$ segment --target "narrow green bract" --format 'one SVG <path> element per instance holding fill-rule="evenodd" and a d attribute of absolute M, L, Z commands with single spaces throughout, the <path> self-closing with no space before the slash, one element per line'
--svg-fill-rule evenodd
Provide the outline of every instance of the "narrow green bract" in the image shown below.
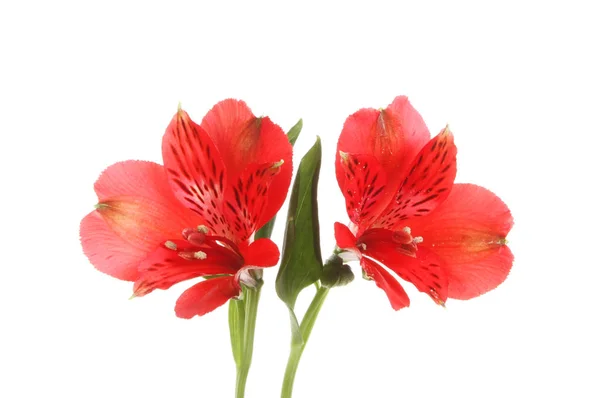
<path fill-rule="evenodd" d="M 299 121 L 289 130 L 287 134 L 288 140 L 293 147 L 295 143 L 299 136 L 303 126 L 303 120 L 299 118 Z"/>
<path fill-rule="evenodd" d="M 282 260 L 276 280 L 276 290 L 278 295 L 286 304 L 290 310 L 294 340 L 302 340 L 297 319 L 293 311 L 296 300 L 300 291 L 319 280 L 323 270 L 320 245 L 317 197 L 317 190 L 321 161 L 321 144 L 318 137 L 316 142 L 303 158 L 300 163 L 291 194 L 283 248 Z"/>

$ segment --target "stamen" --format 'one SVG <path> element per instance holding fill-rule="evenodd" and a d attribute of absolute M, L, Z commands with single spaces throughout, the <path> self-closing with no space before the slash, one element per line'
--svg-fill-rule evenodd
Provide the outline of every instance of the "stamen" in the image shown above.
<path fill-rule="evenodd" d="M 403 228 L 403 231 L 410 235 L 411 233 L 411 228 L 407 226 Z"/>
<path fill-rule="evenodd" d="M 200 225 L 197 227 L 197 231 L 202 233 L 207 234 L 209 231 L 208 227 L 205 225 Z"/>
<path fill-rule="evenodd" d="M 179 256 L 187 260 L 203 260 L 207 258 L 207 254 L 205 252 L 201 251 L 192 252 L 188 251 L 184 251 L 178 253 Z"/>
<path fill-rule="evenodd" d="M 203 260 L 207 258 L 207 254 L 206 253 L 201 251 L 196 251 L 198 252 L 194 252 L 193 257 L 196 259 Z"/>
<path fill-rule="evenodd" d="M 170 249 L 171 250 L 177 250 L 177 246 L 174 242 L 170 241 L 166 241 L 164 244 L 166 248 Z"/>
<path fill-rule="evenodd" d="M 419 236 L 415 237 L 414 237 L 412 241 L 413 243 L 418 244 L 423 242 L 423 237 Z"/>

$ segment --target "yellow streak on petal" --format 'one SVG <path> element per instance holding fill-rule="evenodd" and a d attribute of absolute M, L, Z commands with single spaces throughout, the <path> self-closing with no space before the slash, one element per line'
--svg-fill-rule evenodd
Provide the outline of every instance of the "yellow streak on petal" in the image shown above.
<path fill-rule="evenodd" d="M 273 168 L 277 168 L 281 167 L 284 163 L 284 161 L 282 158 L 280 161 L 273 163 L 274 164 L 270 167 Z"/>
<path fill-rule="evenodd" d="M 341 151 L 339 151 L 340 157 L 342 162 L 346 164 L 347 164 L 348 160 L 348 153 Z"/>

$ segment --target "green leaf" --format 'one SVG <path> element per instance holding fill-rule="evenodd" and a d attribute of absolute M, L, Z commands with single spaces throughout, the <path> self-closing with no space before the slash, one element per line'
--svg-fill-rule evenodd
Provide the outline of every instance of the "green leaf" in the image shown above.
<path fill-rule="evenodd" d="M 299 118 L 299 121 L 288 131 L 287 135 L 289 142 L 293 147 L 296 141 L 299 136 L 303 126 L 303 120 Z"/>
<path fill-rule="evenodd" d="M 320 140 L 317 136 L 317 141 L 301 160 L 294 183 L 289 205 L 287 223 L 284 240 L 282 260 L 276 280 L 276 290 L 279 297 L 293 310 L 297 297 L 301 290 L 319 280 L 323 268 L 320 247 L 317 195 L 317 190 L 321 161 L 321 145 Z"/>
<path fill-rule="evenodd" d="M 273 230 L 276 219 L 276 215 L 266 223 L 266 224 L 257 231 L 255 235 L 255 240 L 262 238 L 270 238 Z M 290 143 L 293 147 L 298 138 L 302 129 L 303 123 L 302 119 L 298 119 L 300 120 L 288 131 L 287 136 Z"/>

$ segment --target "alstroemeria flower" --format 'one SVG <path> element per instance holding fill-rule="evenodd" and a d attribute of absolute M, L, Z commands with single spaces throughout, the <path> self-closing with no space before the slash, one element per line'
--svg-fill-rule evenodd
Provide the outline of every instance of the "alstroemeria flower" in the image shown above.
<path fill-rule="evenodd" d="M 336 176 L 346 201 L 346 208 L 351 222 L 350 228 L 340 223 L 335 223 L 335 237 L 339 247 L 359 259 L 365 275 L 386 292 L 393 308 L 397 310 L 409 305 L 410 300 L 398 281 L 386 269 L 390 270 L 405 280 L 414 284 L 419 291 L 427 293 L 437 303 L 443 305 L 448 298 L 469 299 L 480 295 L 496 287 L 505 280 L 512 266 L 513 256 L 504 239 L 513 225 L 511 213 L 505 204 L 491 192 L 479 186 L 468 184 L 454 184 L 456 172 L 456 149 L 451 132 L 446 128 L 432 139 L 422 118 L 405 97 L 397 97 L 385 110 L 363 109 L 350 116 L 345 123 L 337 146 Z"/>
<path fill-rule="evenodd" d="M 81 242 L 85 253 L 98 270 L 120 279 L 134 282 L 134 296 L 142 296 L 156 289 L 166 289 L 179 282 L 203 276 L 213 276 L 187 289 L 177 301 L 175 310 L 178 317 L 189 318 L 209 312 L 241 294 L 241 284 L 252 286 L 255 281 L 248 271 L 253 268 L 274 266 L 279 260 L 279 249 L 270 239 L 253 240 L 254 233 L 275 215 L 284 202 L 291 179 L 292 169 L 292 149 L 283 130 L 267 117 L 256 118 L 243 101 L 226 100 L 215 105 L 198 125 L 191 120 L 186 112 L 179 109 L 167 129 L 162 144 L 164 166 L 152 162 L 126 161 L 112 165 L 101 174 L 94 187 L 99 199 L 96 209 L 83 219 L 80 226 Z"/>

